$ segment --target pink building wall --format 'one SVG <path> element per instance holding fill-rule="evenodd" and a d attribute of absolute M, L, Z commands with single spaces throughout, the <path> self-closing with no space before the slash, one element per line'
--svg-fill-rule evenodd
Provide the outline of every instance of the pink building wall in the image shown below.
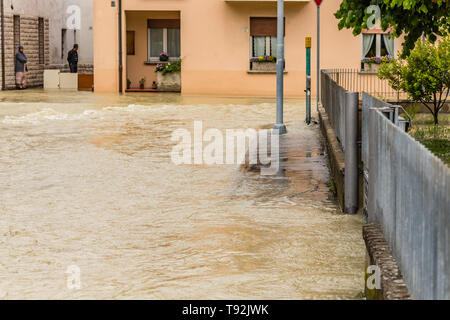
<path fill-rule="evenodd" d="M 147 58 L 147 18 L 171 18 L 179 16 L 181 20 L 182 94 L 210 94 L 271 96 L 275 94 L 276 74 L 249 74 L 250 42 L 249 24 L 251 17 L 276 17 L 276 1 L 242 1 L 238 2 L 221 0 L 125 0 L 123 4 L 123 57 L 124 65 L 123 88 L 126 88 L 127 75 L 135 84 L 142 76 L 147 78 L 146 86 L 150 86 L 155 77 L 154 66 L 143 65 Z M 306 67 L 305 37 L 311 36 L 313 40 L 312 55 L 313 96 L 316 91 L 316 6 L 314 1 L 290 1 L 285 4 L 286 27 L 285 48 L 286 65 L 285 84 L 285 95 L 290 96 L 304 96 Z M 95 88 L 96 92 L 118 92 L 118 9 L 111 6 L 111 0 L 94 0 L 94 44 Z M 334 12 L 339 8 L 340 0 L 324 0 L 321 9 L 321 68 L 360 68 L 361 52 L 361 36 L 354 37 L 350 30 L 338 30 Z M 136 31 L 136 56 L 126 56 L 126 30 Z M 401 41 L 397 40 L 397 50 Z"/>

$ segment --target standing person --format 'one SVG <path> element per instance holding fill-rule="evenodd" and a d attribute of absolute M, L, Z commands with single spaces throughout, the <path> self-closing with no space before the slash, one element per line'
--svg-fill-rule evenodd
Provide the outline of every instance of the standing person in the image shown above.
<path fill-rule="evenodd" d="M 16 55 L 15 67 L 16 79 L 16 85 L 19 90 L 24 89 L 26 84 L 26 72 L 28 71 L 27 64 L 27 58 L 25 54 L 24 55 L 24 50 L 23 46 L 19 46 Z"/>
<path fill-rule="evenodd" d="M 78 71 L 78 44 L 74 44 L 73 49 L 69 51 L 67 60 L 69 64 L 71 74 L 72 73 L 77 73 Z"/>

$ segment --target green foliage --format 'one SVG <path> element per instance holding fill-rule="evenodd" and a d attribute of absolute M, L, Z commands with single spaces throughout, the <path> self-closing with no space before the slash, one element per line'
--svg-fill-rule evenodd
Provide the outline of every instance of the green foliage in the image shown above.
<path fill-rule="evenodd" d="M 145 85 L 146 81 L 146 78 L 141 78 L 139 82 L 140 85 Z"/>
<path fill-rule="evenodd" d="M 429 42 L 418 42 L 415 48 L 411 51 L 409 56 L 405 59 L 396 59 L 388 63 L 385 63 L 380 66 L 378 76 L 381 79 L 386 79 L 394 90 L 402 90 L 408 94 L 413 101 L 422 103 L 432 114 L 434 118 L 434 123 L 438 125 L 438 113 L 444 106 L 448 96 L 450 84 L 450 37 L 448 36 L 440 41 L 437 46 Z M 428 106 L 432 103 L 432 107 Z"/>
<path fill-rule="evenodd" d="M 406 108 L 406 111 L 413 121 L 416 118 L 417 112 L 418 114 L 421 110 L 421 106 L 415 103 L 413 105 Z"/>
<path fill-rule="evenodd" d="M 160 72 L 164 75 L 169 73 L 180 72 L 181 70 L 181 59 L 180 61 L 172 62 L 170 62 L 166 64 L 158 64 L 155 70 L 155 72 Z"/>
<path fill-rule="evenodd" d="M 410 133 L 416 140 L 420 142 L 445 163 L 450 166 L 450 128 L 443 126 L 429 126 L 427 127 L 413 127 Z"/>
<path fill-rule="evenodd" d="M 403 52 L 402 56 L 405 58 L 414 47 L 417 40 L 424 34 L 427 39 L 432 42 L 436 41 L 438 36 L 444 36 L 449 35 L 450 19 L 450 8 L 449 1 L 445 0 L 343 0 L 338 11 L 334 14 L 339 21 L 338 25 L 339 29 L 345 28 L 352 29 L 355 36 L 360 34 L 363 30 L 368 28 L 366 24 L 370 21 L 372 14 L 366 10 L 371 5 L 379 5 L 381 12 L 381 26 L 384 31 L 391 27 L 393 28 L 392 34 L 396 37 L 405 34 L 405 41 L 403 45 Z"/>

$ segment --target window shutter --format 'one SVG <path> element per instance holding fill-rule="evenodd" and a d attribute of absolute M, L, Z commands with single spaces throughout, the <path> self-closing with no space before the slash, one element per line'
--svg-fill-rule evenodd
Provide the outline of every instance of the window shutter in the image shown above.
<path fill-rule="evenodd" d="M 277 36 L 277 18 L 271 17 L 251 17 L 250 20 L 250 35 L 253 36 Z"/>
<path fill-rule="evenodd" d="M 148 28 L 180 28 L 180 20 L 178 19 L 149 19 L 148 22 Z"/>

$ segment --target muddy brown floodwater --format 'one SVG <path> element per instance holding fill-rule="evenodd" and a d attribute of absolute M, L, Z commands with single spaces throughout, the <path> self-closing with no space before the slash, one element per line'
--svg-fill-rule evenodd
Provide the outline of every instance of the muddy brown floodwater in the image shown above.
<path fill-rule="evenodd" d="M 270 127 L 275 117 L 274 99 L 181 96 L 169 94 L 105 95 L 100 94 L 30 90 L 25 92 L 0 92 L 0 299 L 53 299 L 105 298 L 122 299 L 353 299 L 363 290 L 364 245 L 361 236 L 362 218 L 340 214 L 327 186 L 329 176 L 318 125 L 308 127 L 303 123 L 305 100 L 287 100 L 285 110 L 288 130 L 298 136 L 298 162 L 282 179 L 240 171 L 236 165 L 174 165 L 169 155 L 175 143 L 170 140 L 173 131 L 181 127 L 193 131 L 193 120 L 203 120 L 205 128 L 229 129 Z M 79 267 L 81 288 L 77 290 L 67 285 L 69 266 Z"/>

